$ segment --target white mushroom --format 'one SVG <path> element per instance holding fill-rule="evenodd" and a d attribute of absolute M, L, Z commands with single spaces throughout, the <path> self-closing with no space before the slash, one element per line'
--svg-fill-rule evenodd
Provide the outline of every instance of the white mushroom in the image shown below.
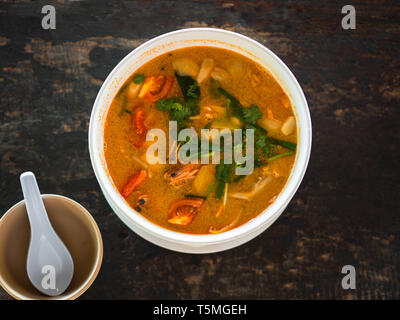
<path fill-rule="evenodd" d="M 224 117 L 226 114 L 226 107 L 219 106 L 214 104 L 212 104 L 205 107 L 205 110 L 208 110 L 208 108 L 215 112 L 219 118 Z"/>
<path fill-rule="evenodd" d="M 262 117 L 258 122 L 258 124 L 269 132 L 277 132 L 281 129 L 282 123 L 281 121 L 274 119 L 269 119 L 265 117 Z"/>
<path fill-rule="evenodd" d="M 242 124 L 240 120 L 236 117 L 232 116 L 234 117 L 230 117 L 230 120 L 233 125 L 236 126 L 240 127 Z"/>
<path fill-rule="evenodd" d="M 286 119 L 281 128 L 281 132 L 285 135 L 287 136 L 293 133 L 295 129 L 296 123 L 295 118 L 292 116 L 291 116 Z"/>
<path fill-rule="evenodd" d="M 213 71 L 211 73 L 211 78 L 213 78 L 215 80 L 222 82 L 228 80 L 230 76 L 228 72 L 225 70 L 219 67 L 215 67 Z"/>
<path fill-rule="evenodd" d="M 250 191 L 246 192 L 243 192 L 233 193 L 229 195 L 234 198 L 246 200 L 250 200 L 264 188 L 268 183 L 272 181 L 272 176 L 270 175 L 265 176 L 267 177 L 262 178 L 254 184 Z"/>
<path fill-rule="evenodd" d="M 184 76 L 190 76 L 195 79 L 199 72 L 199 67 L 197 63 L 191 59 L 187 58 L 179 58 L 173 62 L 173 67 L 174 69 L 179 75 Z"/>

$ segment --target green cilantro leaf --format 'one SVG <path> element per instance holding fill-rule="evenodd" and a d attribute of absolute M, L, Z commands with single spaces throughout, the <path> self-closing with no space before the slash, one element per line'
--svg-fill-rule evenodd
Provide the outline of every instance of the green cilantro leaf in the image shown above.
<path fill-rule="evenodd" d="M 136 84 L 141 84 L 145 79 L 145 75 L 143 74 L 135 74 L 133 78 L 133 82 Z"/>
<path fill-rule="evenodd" d="M 259 110 L 257 106 L 253 105 L 252 105 L 248 108 L 243 108 L 242 113 L 243 113 L 243 117 L 246 121 L 247 123 L 252 124 L 256 124 L 256 121 L 260 118 L 262 117 L 262 113 Z"/>

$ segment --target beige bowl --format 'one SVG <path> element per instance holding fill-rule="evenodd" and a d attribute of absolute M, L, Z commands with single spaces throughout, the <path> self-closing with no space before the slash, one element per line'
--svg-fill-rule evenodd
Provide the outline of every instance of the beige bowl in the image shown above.
<path fill-rule="evenodd" d="M 89 287 L 97 276 L 102 262 L 103 250 L 102 238 L 98 226 L 88 211 L 78 203 L 68 198 L 57 195 L 42 195 L 49 218 L 54 229 L 69 250 L 74 262 L 74 274 L 70 285 L 62 295 L 54 297 L 45 296 L 36 289 L 29 281 L 26 270 L 26 261 L 30 238 L 30 228 L 24 201 L 20 201 L 6 212 L 0 220 L 0 285 L 12 296 L 17 299 L 53 299 L 58 300 L 75 299 L 84 293 Z"/>

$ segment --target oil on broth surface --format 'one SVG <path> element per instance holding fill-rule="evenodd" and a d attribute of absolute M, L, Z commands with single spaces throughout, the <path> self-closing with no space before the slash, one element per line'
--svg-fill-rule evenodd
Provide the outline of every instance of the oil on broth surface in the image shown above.
<path fill-rule="evenodd" d="M 235 117 L 226 115 L 227 97 L 215 89 L 220 87 L 238 99 L 242 107 L 247 108 L 254 104 L 263 116 L 257 118 L 257 125 L 268 130 L 266 136 L 296 144 L 297 138 L 294 117 L 290 101 L 276 80 L 263 68 L 249 59 L 231 51 L 209 47 L 191 47 L 170 52 L 154 59 L 141 67 L 124 85 L 113 101 L 107 116 L 104 135 L 105 156 L 109 172 L 115 184 L 123 194 L 129 178 L 137 179 L 137 172 L 144 169 L 146 177 L 125 197 L 130 206 L 152 222 L 167 229 L 192 234 L 207 234 L 216 230 L 225 231 L 245 223 L 259 214 L 272 203 L 284 186 L 290 174 L 294 161 L 294 153 L 278 144 L 271 144 L 262 151 L 256 151 L 262 162 L 250 175 L 236 181 L 232 181 L 228 184 L 226 206 L 221 210 L 224 196 L 217 200 L 215 188 L 202 186 L 200 194 L 194 190 L 199 167 L 194 165 L 191 178 L 183 179 L 183 184 L 178 188 L 165 178 L 167 172 L 176 168 L 182 169 L 185 165 L 163 164 L 148 165 L 145 156 L 147 147 L 153 142 L 138 142 L 138 136 L 142 136 L 141 125 L 146 129 L 159 128 L 168 134 L 168 123 L 171 115 L 157 107 L 157 100 L 178 97 L 183 101 L 181 89 L 176 79 L 179 75 L 188 76 L 200 81 L 199 113 L 185 119 L 186 125 L 197 130 L 209 126 L 213 127 L 222 118 L 235 125 L 243 126 L 243 121 Z M 188 224 L 177 224 L 169 222 L 171 206 L 179 200 L 196 193 L 206 198 L 198 209 L 191 212 L 192 216 Z M 173 79 L 172 87 L 159 94 L 146 93 L 144 87 L 150 83 L 149 79 L 160 75 L 169 76 Z M 248 199 L 242 197 L 251 190 L 257 182 L 268 178 L 268 183 Z M 164 78 L 157 90 L 168 85 Z M 218 185 L 220 181 L 213 179 L 213 186 Z M 183 215 L 191 208 L 186 206 Z M 209 182 L 213 177 L 208 174 Z M 209 194 L 204 195 L 204 188 Z M 275 157 L 280 154 L 288 156 Z M 143 113 L 140 117 L 138 109 Z"/>

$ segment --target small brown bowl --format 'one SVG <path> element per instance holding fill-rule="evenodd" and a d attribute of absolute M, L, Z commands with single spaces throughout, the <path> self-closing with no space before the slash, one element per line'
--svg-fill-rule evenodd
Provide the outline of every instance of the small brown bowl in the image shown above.
<path fill-rule="evenodd" d="M 30 228 L 24 201 L 20 201 L 5 213 L 0 220 L 0 285 L 14 298 L 23 300 L 38 299 L 72 300 L 83 294 L 93 282 L 99 272 L 103 255 L 103 246 L 101 234 L 95 221 L 88 211 L 78 203 L 64 196 L 48 194 L 42 196 L 49 218 L 54 229 L 69 250 L 74 262 L 74 274 L 70 285 L 62 295 L 54 297 L 45 296 L 32 285 L 27 275 L 26 268 L 26 263 L 30 237 Z"/>

